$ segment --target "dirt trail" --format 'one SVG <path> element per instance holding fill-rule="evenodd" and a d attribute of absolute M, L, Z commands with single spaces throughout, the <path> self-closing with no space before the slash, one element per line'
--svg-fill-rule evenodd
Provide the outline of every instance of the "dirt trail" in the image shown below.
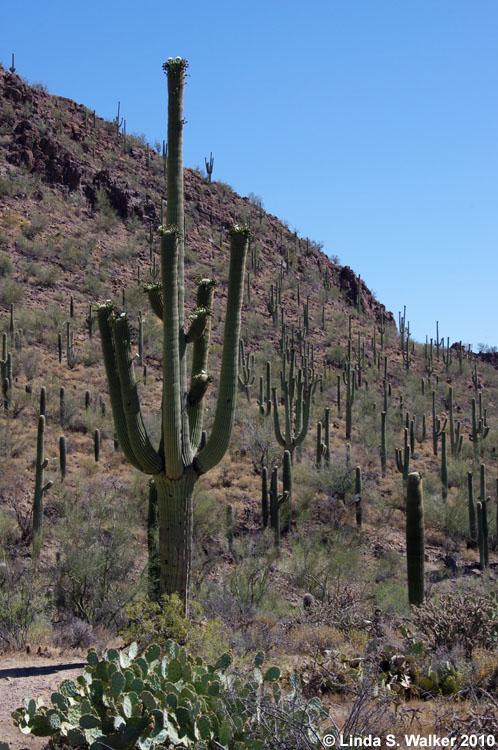
<path fill-rule="evenodd" d="M 41 750 L 47 743 L 47 738 L 35 738 L 29 735 L 24 735 L 14 726 L 10 715 L 12 711 L 21 706 L 23 697 L 28 694 L 35 698 L 41 695 L 48 703 L 51 694 L 60 684 L 65 679 L 73 679 L 84 670 L 85 658 L 82 654 L 72 652 L 68 654 L 56 654 L 51 658 L 35 655 L 19 654 L 0 657 L 0 742 L 8 742 L 11 750 Z"/>

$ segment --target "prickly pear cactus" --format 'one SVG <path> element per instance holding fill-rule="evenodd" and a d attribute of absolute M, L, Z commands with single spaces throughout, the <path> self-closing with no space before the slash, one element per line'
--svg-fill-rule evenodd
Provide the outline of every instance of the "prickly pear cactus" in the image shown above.
<path fill-rule="evenodd" d="M 138 655 L 136 642 L 126 651 L 106 650 L 100 659 L 94 649 L 88 652 L 88 666 L 75 681 L 65 679 L 51 697 L 51 705 L 44 705 L 42 700 L 25 697 L 23 706 L 11 714 L 16 725 L 24 734 L 53 738 L 75 747 L 84 746 L 94 750 L 156 750 L 174 747 L 194 747 L 199 750 L 263 750 L 265 745 L 255 710 L 247 710 L 252 699 L 260 705 L 265 695 L 271 695 L 272 705 L 282 702 L 282 708 L 288 718 L 287 696 L 283 696 L 278 685 L 280 671 L 277 667 L 261 670 L 264 654 L 257 654 L 251 678 L 242 678 L 233 672 L 231 654 L 224 653 L 214 665 L 207 665 L 199 658 L 195 658 L 173 641 L 167 641 L 163 651 L 158 645 L 150 645 L 144 653 Z M 319 717 L 321 709 L 317 712 L 314 705 L 314 719 Z M 271 690 L 265 694 L 265 686 L 271 686 Z"/>

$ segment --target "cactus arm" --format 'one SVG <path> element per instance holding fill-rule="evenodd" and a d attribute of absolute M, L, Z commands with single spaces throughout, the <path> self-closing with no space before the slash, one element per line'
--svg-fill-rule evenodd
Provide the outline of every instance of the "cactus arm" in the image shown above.
<path fill-rule="evenodd" d="M 180 365 L 179 316 L 177 288 L 178 282 L 178 260 L 179 246 L 177 228 L 161 228 L 161 268 L 163 283 L 163 307 L 164 311 L 163 322 L 163 427 L 165 460 L 167 476 L 172 479 L 178 479 L 183 473 L 182 447 L 182 415 Z"/>
<path fill-rule="evenodd" d="M 279 422 L 277 402 L 276 388 L 272 386 L 273 417 L 274 421 L 274 426 L 275 436 L 278 443 L 281 447 L 286 447 L 286 443 L 282 435 Z"/>
<path fill-rule="evenodd" d="M 207 314 L 204 329 L 199 337 L 193 341 L 191 373 L 191 392 L 193 383 L 197 380 L 200 374 L 206 375 L 209 349 L 211 322 L 211 316 Z M 194 452 L 198 449 L 201 439 L 204 410 L 204 399 L 199 400 L 194 404 L 189 396 L 188 412 L 190 440 Z M 215 280 L 204 278 L 199 281 L 197 291 L 197 308 L 212 311 Z M 186 337 L 190 338 L 191 332 Z"/>
<path fill-rule="evenodd" d="M 242 301 L 244 288 L 244 270 L 249 238 L 249 229 L 244 226 L 235 226 L 231 232 L 230 266 L 222 361 L 216 410 L 212 431 L 205 447 L 201 450 L 196 458 L 196 468 L 200 473 L 204 473 L 217 464 L 226 452 L 230 441 L 234 418 L 237 394 L 238 358 Z"/>
<path fill-rule="evenodd" d="M 147 284 L 144 288 L 144 290 L 147 294 L 151 308 L 156 315 L 161 321 L 163 318 L 163 309 L 162 288 L 162 284 L 158 283 L 153 284 Z"/>
<path fill-rule="evenodd" d="M 134 467 L 141 471 L 141 465 L 134 452 L 129 438 L 124 409 L 115 351 L 109 318 L 112 310 L 112 304 L 108 302 L 98 308 L 97 316 L 102 345 L 104 363 L 108 384 L 113 418 L 117 439 L 126 458 Z"/>
<path fill-rule="evenodd" d="M 163 467 L 163 461 L 150 443 L 142 418 L 133 361 L 130 350 L 130 332 L 126 316 L 124 313 L 115 319 L 112 325 L 112 332 L 121 389 L 123 409 L 126 421 L 128 435 L 133 451 L 142 471 L 149 474 L 155 474 L 161 471 Z"/>
<path fill-rule="evenodd" d="M 311 406 L 312 397 L 317 384 L 315 380 L 315 382 L 309 386 L 305 402 L 304 403 L 304 408 L 303 421 L 302 428 L 298 436 L 296 437 L 294 442 L 297 447 L 302 444 L 305 438 L 308 431 L 309 425 Z"/>
<path fill-rule="evenodd" d="M 208 324 L 209 319 L 211 314 L 211 310 L 207 308 L 202 307 L 196 309 L 191 318 L 191 324 L 186 334 L 186 339 L 187 343 L 195 342 L 197 340 L 202 337 Z"/>

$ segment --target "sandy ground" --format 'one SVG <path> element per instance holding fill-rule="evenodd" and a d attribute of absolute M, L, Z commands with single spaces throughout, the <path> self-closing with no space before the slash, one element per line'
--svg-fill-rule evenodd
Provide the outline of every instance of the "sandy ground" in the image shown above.
<path fill-rule="evenodd" d="M 11 712 L 21 706 L 23 697 L 28 694 L 35 698 L 41 695 L 45 700 L 50 701 L 50 695 L 64 679 L 74 678 L 83 671 L 85 658 L 82 654 L 71 652 L 62 654 L 54 652 L 53 657 L 23 654 L 0 656 L 0 742 L 8 742 L 11 750 L 41 750 L 47 743 L 47 739 L 23 735 L 12 723 Z"/>

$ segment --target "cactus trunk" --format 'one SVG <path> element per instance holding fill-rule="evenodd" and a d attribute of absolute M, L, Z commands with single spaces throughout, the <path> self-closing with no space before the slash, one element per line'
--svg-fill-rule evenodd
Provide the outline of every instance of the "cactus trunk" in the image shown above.
<path fill-rule="evenodd" d="M 406 506 L 406 539 L 408 586 L 408 596 L 410 604 L 418 606 L 424 601 L 424 520 L 423 497 L 422 480 L 418 472 L 413 472 L 408 475 Z"/>

